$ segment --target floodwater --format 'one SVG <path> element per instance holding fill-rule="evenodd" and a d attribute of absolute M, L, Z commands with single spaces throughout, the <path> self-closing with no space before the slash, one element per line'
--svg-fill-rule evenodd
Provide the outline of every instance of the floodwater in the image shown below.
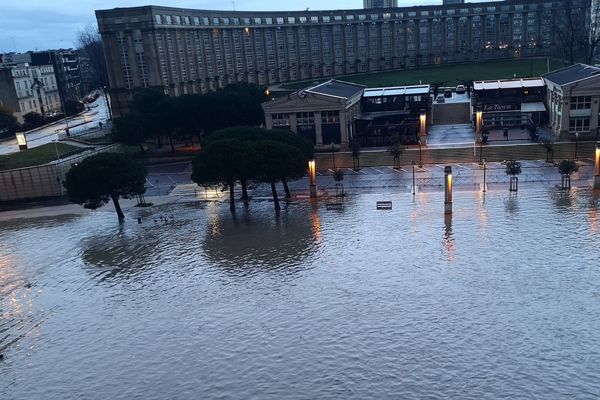
<path fill-rule="evenodd" d="M 140 225 L 131 217 L 120 227 L 112 210 L 84 215 L 0 222 L 0 354 L 0 399 L 470 399 L 588 399 L 600 397 L 600 201 L 584 189 L 566 193 L 545 189 L 530 189 L 511 196 L 508 192 L 456 192 L 453 219 L 443 219 L 443 193 L 395 194 L 360 194 L 347 199 L 344 210 L 326 210 L 325 205 L 292 204 L 276 218 L 270 202 L 255 202 L 234 220 L 223 203 L 176 204 L 138 211 L 144 218 Z M 376 211 L 375 201 L 394 200 L 393 211 Z"/>

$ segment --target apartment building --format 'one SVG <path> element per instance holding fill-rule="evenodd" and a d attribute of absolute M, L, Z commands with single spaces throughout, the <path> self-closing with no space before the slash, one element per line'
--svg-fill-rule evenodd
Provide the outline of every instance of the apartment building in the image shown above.
<path fill-rule="evenodd" d="M 24 123 L 23 116 L 28 113 L 34 112 L 45 115 L 61 111 L 61 102 L 53 67 L 52 65 L 34 66 L 26 63 L 16 65 L 0 67 L 0 103 L 9 107 L 13 112 L 19 123 Z"/>
<path fill-rule="evenodd" d="M 559 13 L 569 6 L 573 12 L 589 12 L 590 2 L 577 0 L 564 1 L 544 0 L 509 0 L 493 2 L 350 10 L 279 12 L 220 11 L 198 10 L 151 6 L 96 11 L 108 68 L 111 98 L 116 115 L 127 111 L 135 88 L 160 87 L 169 95 L 204 92 L 217 89 L 234 82 L 269 84 L 358 73 L 373 72 L 449 63 L 551 55 L 556 53 L 558 40 L 555 27 Z"/>
<path fill-rule="evenodd" d="M 363 8 L 365 9 L 376 8 L 388 8 L 397 7 L 398 5 L 397 0 L 363 0 Z"/>

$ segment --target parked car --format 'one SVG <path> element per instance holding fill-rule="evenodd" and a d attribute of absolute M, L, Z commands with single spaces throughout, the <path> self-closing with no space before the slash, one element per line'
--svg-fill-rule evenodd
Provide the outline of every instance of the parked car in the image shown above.
<path fill-rule="evenodd" d="M 445 103 L 445 99 L 444 95 L 438 95 L 436 99 L 436 103 Z"/>
<path fill-rule="evenodd" d="M 466 93 L 466 89 L 464 85 L 458 85 L 456 88 L 456 93 L 458 94 L 462 94 Z"/>
<path fill-rule="evenodd" d="M 451 98 L 452 96 L 452 91 L 450 89 L 446 89 L 443 96 L 447 98 Z"/>

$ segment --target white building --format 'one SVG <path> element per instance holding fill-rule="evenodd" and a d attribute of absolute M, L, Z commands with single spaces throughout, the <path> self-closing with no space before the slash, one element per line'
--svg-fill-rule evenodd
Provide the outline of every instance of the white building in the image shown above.
<path fill-rule="evenodd" d="M 32 66 L 27 63 L 23 63 L 3 68 L 6 71 L 0 75 L 2 91 L 0 89 L 0 103 L 4 104 L 11 108 L 15 116 L 20 123 L 24 122 L 23 115 L 33 112 L 45 116 L 62 110 L 60 97 L 54 70 L 52 65 Z"/>

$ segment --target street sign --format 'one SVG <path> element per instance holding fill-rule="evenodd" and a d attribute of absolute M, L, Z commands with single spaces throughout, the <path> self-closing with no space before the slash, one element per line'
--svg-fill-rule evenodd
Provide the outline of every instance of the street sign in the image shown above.
<path fill-rule="evenodd" d="M 16 137 L 19 148 L 19 150 L 26 150 L 28 149 L 26 136 L 25 133 L 16 133 Z"/>

